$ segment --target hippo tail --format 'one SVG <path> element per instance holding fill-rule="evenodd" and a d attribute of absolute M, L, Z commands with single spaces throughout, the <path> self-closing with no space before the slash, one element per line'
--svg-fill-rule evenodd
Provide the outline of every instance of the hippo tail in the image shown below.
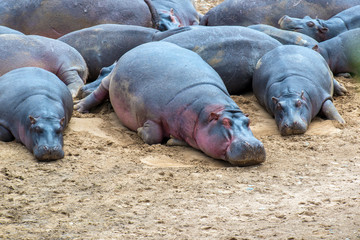
<path fill-rule="evenodd" d="M 152 20 L 152 22 L 153 28 L 158 29 L 159 29 L 160 25 L 160 17 L 155 7 L 152 3 L 151 0 L 144 0 L 147 5 L 149 8 L 151 14 Z"/>

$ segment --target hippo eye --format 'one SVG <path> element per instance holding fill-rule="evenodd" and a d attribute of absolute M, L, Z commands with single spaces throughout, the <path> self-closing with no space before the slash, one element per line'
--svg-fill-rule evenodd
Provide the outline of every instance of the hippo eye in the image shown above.
<path fill-rule="evenodd" d="M 62 128 L 57 128 L 56 130 L 55 128 L 55 133 L 58 134 L 60 134 L 62 132 Z"/>
<path fill-rule="evenodd" d="M 296 108 L 297 107 L 300 107 L 302 104 L 300 100 L 297 100 L 295 103 Z"/>
<path fill-rule="evenodd" d="M 314 27 L 315 25 L 315 23 L 311 21 L 309 21 L 306 23 L 308 27 Z"/>
<path fill-rule="evenodd" d="M 38 126 L 35 127 L 35 132 L 38 133 L 42 133 L 43 131 L 43 129 Z"/>

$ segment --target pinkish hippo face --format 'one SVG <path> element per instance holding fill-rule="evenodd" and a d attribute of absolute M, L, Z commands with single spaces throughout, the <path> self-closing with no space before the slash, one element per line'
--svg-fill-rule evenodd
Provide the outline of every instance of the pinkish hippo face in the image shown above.
<path fill-rule="evenodd" d="M 240 166 L 245 166 L 257 164 L 264 162 L 266 157 L 264 146 L 259 140 L 254 137 L 249 127 L 250 119 L 239 110 L 231 110 L 229 111 L 226 110 L 207 114 L 208 118 L 199 122 L 194 136 L 199 147 L 202 151 L 213 158 L 220 159 L 230 162 L 232 164 Z"/>

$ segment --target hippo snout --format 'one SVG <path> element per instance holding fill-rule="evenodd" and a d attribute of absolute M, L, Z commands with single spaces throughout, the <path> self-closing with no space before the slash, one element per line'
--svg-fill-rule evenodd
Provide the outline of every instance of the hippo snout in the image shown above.
<path fill-rule="evenodd" d="M 41 145 L 43 146 L 38 146 L 34 148 L 34 155 L 38 161 L 50 161 L 60 159 L 64 157 L 64 151 L 63 151 L 61 146 L 51 146 Z"/>
<path fill-rule="evenodd" d="M 278 22 L 278 25 L 279 23 L 281 29 L 290 30 L 296 31 L 297 30 L 301 29 L 301 27 L 296 25 L 291 17 L 290 17 L 286 15 L 282 16 Z"/>
<path fill-rule="evenodd" d="M 302 134 L 306 132 L 308 128 L 308 124 L 304 121 L 302 120 L 298 120 L 300 121 L 295 121 L 292 123 L 284 123 L 279 126 L 279 129 L 282 136 L 285 136 L 298 134 Z"/>
<path fill-rule="evenodd" d="M 230 145 L 227 151 L 226 156 L 226 160 L 230 162 L 231 164 L 239 166 L 247 166 L 259 164 L 265 161 L 266 157 L 265 149 L 262 143 L 258 140 L 254 138 L 255 139 L 238 140 L 234 140 Z"/>

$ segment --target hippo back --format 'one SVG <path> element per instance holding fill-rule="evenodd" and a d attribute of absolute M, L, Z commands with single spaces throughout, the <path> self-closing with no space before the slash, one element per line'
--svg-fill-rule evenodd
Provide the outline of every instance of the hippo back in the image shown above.
<path fill-rule="evenodd" d="M 346 9 L 359 4 L 358 0 L 291 0 L 246 0 L 248 1 L 240 0 L 225 0 L 224 2 L 215 7 L 205 14 L 201 21 L 200 25 L 238 25 L 247 26 L 257 24 L 266 24 L 274 26 L 278 26 L 278 20 L 284 15 L 288 15 L 293 17 L 302 18 L 307 15 L 324 19 L 327 19 L 340 12 Z"/>
<path fill-rule="evenodd" d="M 171 110 L 173 112 L 177 109 L 183 109 L 192 105 L 194 101 L 200 102 L 202 99 L 215 97 L 219 99 L 230 97 L 219 75 L 205 62 L 195 53 L 170 43 L 162 42 L 154 42 L 144 44 L 131 50 L 121 57 L 114 69 L 110 75 L 111 80 L 109 88 L 110 99 L 115 111 L 124 125 L 134 130 L 143 125 L 147 119 L 162 119 L 171 104 Z M 203 92 L 204 87 L 206 93 Z M 191 94 L 191 98 L 187 97 Z"/>
<path fill-rule="evenodd" d="M 256 62 L 267 52 L 282 44 L 269 36 L 258 31 L 244 27 L 238 26 L 218 26 L 216 27 L 197 27 L 192 30 L 168 37 L 162 41 L 170 42 L 182 47 L 193 51 L 200 55 L 204 60 L 216 70 L 223 80 L 230 94 L 236 94 L 251 89 L 251 81 Z"/>
<path fill-rule="evenodd" d="M 52 1 L 48 0 L 2 0 L 0 3 L 0 24 L 20 31 L 26 34 L 31 34 L 57 38 L 72 31 L 100 24 L 109 23 L 138 25 L 148 27 L 152 26 L 151 14 L 147 5 L 144 0 L 123 0 L 119 1 L 113 0 L 104 0 L 100 1 L 86 0 L 79 0 L 75 1 L 71 0 Z"/>
<path fill-rule="evenodd" d="M 16 68 L 25 67 L 39 67 L 47 70 L 57 75 L 61 79 L 63 80 L 61 75 L 71 70 L 75 70 L 85 82 L 88 72 L 84 58 L 74 48 L 60 41 L 40 36 L 29 36 L 13 34 L 2 34 L 0 37 L 0 61 L 5 63 L 0 65 L 0 76 Z"/>

